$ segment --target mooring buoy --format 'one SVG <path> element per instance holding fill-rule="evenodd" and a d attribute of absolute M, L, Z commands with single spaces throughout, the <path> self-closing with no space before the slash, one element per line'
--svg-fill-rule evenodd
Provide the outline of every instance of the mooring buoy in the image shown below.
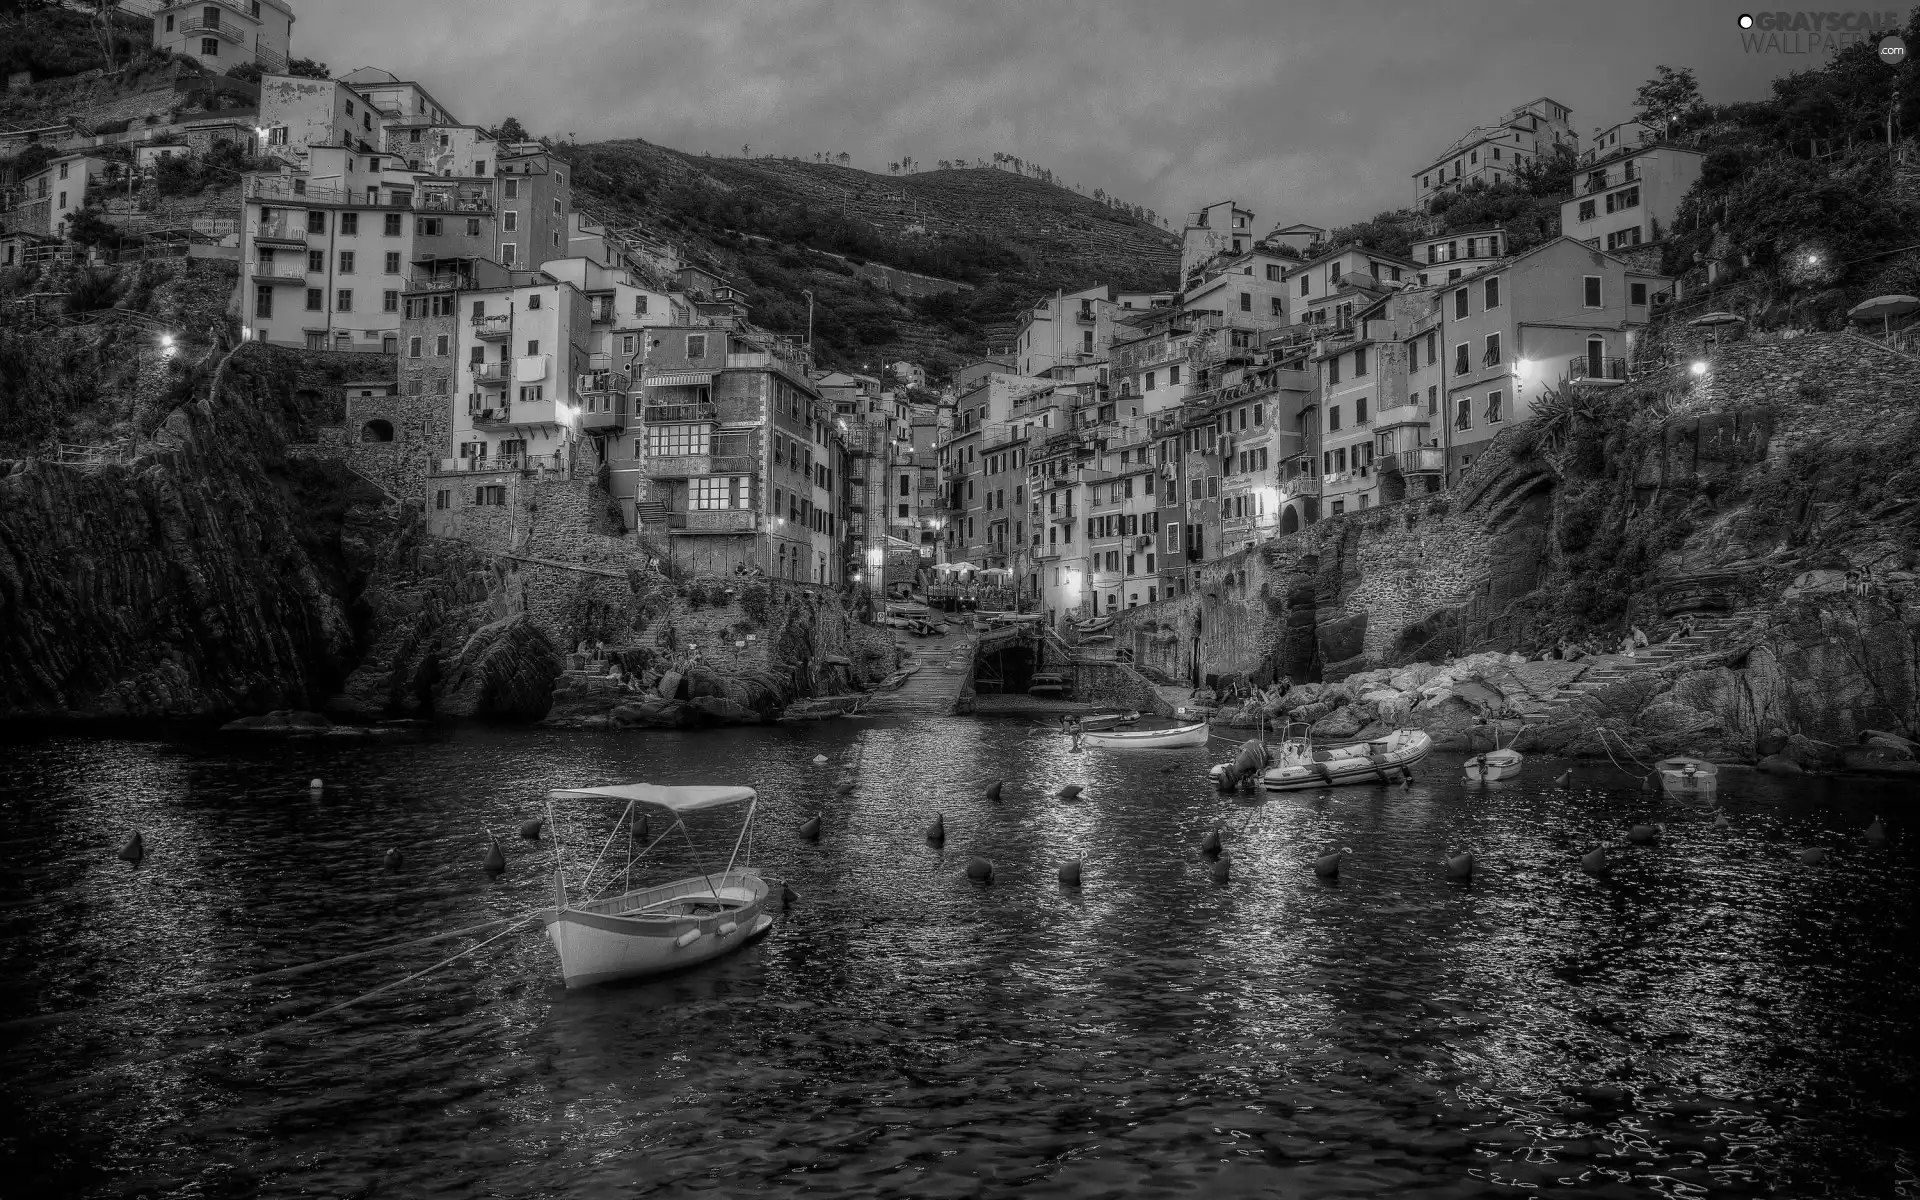
<path fill-rule="evenodd" d="M 1003 781 L 996 780 L 989 783 L 984 790 L 985 798 L 993 802 L 999 802 L 1002 798 Z"/>
<path fill-rule="evenodd" d="M 507 865 L 504 853 L 497 839 L 490 837 L 490 846 L 483 862 L 483 869 L 490 874 L 497 875 L 505 871 Z"/>
<path fill-rule="evenodd" d="M 1401 783 L 1403 790 L 1410 790 L 1414 779 L 1414 774 L 1411 768 L 1404 768 L 1402 772 Z"/>
<path fill-rule="evenodd" d="M 1209 879 L 1216 884 L 1224 884 L 1229 882 L 1231 873 L 1230 866 L 1230 860 L 1223 855 L 1211 861 L 1209 868 Z"/>
<path fill-rule="evenodd" d="M 816 815 L 803 822 L 798 828 L 798 834 L 802 839 L 817 842 L 821 834 L 821 818 Z"/>
<path fill-rule="evenodd" d="M 1571 785 L 1573 772 L 1570 768 L 1555 779 L 1554 786 L 1561 789 L 1569 789 Z"/>
<path fill-rule="evenodd" d="M 1223 850 L 1221 835 L 1217 826 L 1207 833 L 1200 846 L 1200 853 L 1204 856 L 1211 858 L 1220 856 Z"/>
<path fill-rule="evenodd" d="M 1080 860 L 1074 859 L 1065 862 L 1059 867 L 1058 874 L 1060 885 L 1068 887 L 1077 887 L 1081 886 L 1082 866 Z"/>
<path fill-rule="evenodd" d="M 384 866 L 390 870 L 397 870 L 404 866 L 404 856 L 400 848 L 390 848 L 384 856 Z"/>
<path fill-rule="evenodd" d="M 1343 848 L 1338 851 L 1318 857 L 1313 864 L 1316 875 L 1322 878 L 1334 878 L 1338 876 L 1343 856 L 1351 853 L 1350 848 Z"/>
<path fill-rule="evenodd" d="M 1222 766 L 1219 770 L 1219 774 L 1215 777 L 1218 789 L 1223 792 L 1232 792 L 1238 789 L 1240 781 L 1239 775 L 1232 764 Z"/>
<path fill-rule="evenodd" d="M 1877 815 L 1872 823 L 1867 827 L 1864 836 L 1867 843 L 1877 845 L 1886 843 L 1888 839 L 1888 834 L 1881 819 Z"/>
<path fill-rule="evenodd" d="M 815 765 L 825 765 L 829 760 L 827 756 L 823 754 L 817 754 L 812 760 Z"/>
<path fill-rule="evenodd" d="M 800 899 L 799 893 L 791 887 L 790 883 L 783 881 L 781 887 L 781 901 L 783 907 L 789 907 Z"/>
<path fill-rule="evenodd" d="M 845 781 L 838 785 L 836 789 L 836 795 L 842 797 L 852 794 L 856 789 L 856 784 L 852 781 Z"/>
<path fill-rule="evenodd" d="M 535 819 L 524 823 L 519 828 L 519 834 L 523 839 L 536 841 L 540 839 L 543 820 Z"/>
<path fill-rule="evenodd" d="M 1608 874 L 1613 867 L 1605 846 L 1597 846 L 1580 857 L 1580 867 L 1588 874 L 1597 876 Z"/>
<path fill-rule="evenodd" d="M 991 882 L 993 877 L 993 869 L 990 861 L 983 857 L 974 857 L 969 860 L 966 866 L 965 873 L 968 879 L 980 882 Z"/>
<path fill-rule="evenodd" d="M 926 828 L 925 837 L 929 843 L 937 846 L 943 844 L 945 839 L 944 819 L 942 814 L 936 814 L 934 821 Z"/>
<path fill-rule="evenodd" d="M 1643 845 L 1655 843 L 1664 832 L 1664 826 L 1644 824 L 1637 824 L 1630 827 L 1628 834 L 1628 840 L 1633 843 Z"/>
<path fill-rule="evenodd" d="M 1806 865 L 1818 865 L 1824 862 L 1826 858 L 1826 850 L 1822 847 L 1809 847 L 1799 852 L 1799 860 Z"/>
<path fill-rule="evenodd" d="M 1060 788 L 1055 794 L 1056 799 L 1064 801 L 1071 801 L 1077 798 L 1084 790 L 1082 786 L 1077 784 L 1067 784 Z"/>
<path fill-rule="evenodd" d="M 1730 828 L 1730 821 L 1727 815 L 1724 811 L 1716 812 L 1716 816 L 1712 826 L 1714 829 L 1723 830 Z"/>
<path fill-rule="evenodd" d="M 136 830 L 130 836 L 119 850 L 115 856 L 121 860 L 136 864 L 142 861 L 144 854 L 144 841 L 142 833 Z"/>
<path fill-rule="evenodd" d="M 1471 850 L 1464 850 L 1456 855 L 1448 855 L 1443 859 L 1446 870 L 1446 875 L 1449 880 L 1470 880 L 1475 870 L 1475 858 Z"/>

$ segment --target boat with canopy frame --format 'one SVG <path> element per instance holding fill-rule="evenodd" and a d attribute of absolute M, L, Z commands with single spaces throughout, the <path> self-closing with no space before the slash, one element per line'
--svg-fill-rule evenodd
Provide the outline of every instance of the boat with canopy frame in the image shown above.
<path fill-rule="evenodd" d="M 770 893 L 767 881 L 748 865 L 752 847 L 748 839 L 757 806 L 755 789 L 742 786 L 671 786 L 637 783 L 597 787 L 557 789 L 548 794 L 548 828 L 555 832 L 554 905 L 538 914 L 560 957 L 564 983 L 573 988 L 676 971 L 735 950 L 767 932 L 774 918 L 762 911 Z M 748 808 L 724 870 L 709 870 L 657 886 L 633 888 L 633 865 L 664 840 L 679 833 L 698 864 L 701 857 L 683 818 L 686 814 L 745 802 Z M 578 902 L 569 899 L 553 802 L 561 800 L 625 802 L 623 811 L 577 891 L 588 899 Z M 667 829 L 634 853 L 635 813 L 661 809 L 672 817 Z M 588 891 L 606 855 L 624 828 L 628 840 L 624 872 L 616 871 L 597 894 Z M 618 884 L 618 894 L 604 894 Z"/>

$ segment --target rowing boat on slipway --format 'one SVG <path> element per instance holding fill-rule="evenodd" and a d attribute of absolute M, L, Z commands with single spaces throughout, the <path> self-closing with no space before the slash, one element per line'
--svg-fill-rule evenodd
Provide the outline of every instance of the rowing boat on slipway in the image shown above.
<path fill-rule="evenodd" d="M 774 918 L 762 911 L 769 893 L 767 882 L 740 855 L 755 816 L 756 792 L 744 786 L 664 786 L 642 783 L 558 790 L 550 794 L 548 828 L 555 831 L 554 905 L 539 914 L 560 957 L 563 978 L 568 988 L 660 974 L 700 963 L 741 947 L 767 931 Z M 725 867 L 648 887 L 632 887 L 633 869 L 646 854 L 668 838 L 683 839 L 698 864 L 702 860 L 684 820 L 686 814 L 743 803 L 748 807 Z M 576 893 L 589 899 L 570 900 L 552 808 L 556 799 L 624 803 L 622 813 Z M 619 887 L 617 894 L 596 896 L 589 889 L 624 828 L 627 851 L 601 890 Z M 649 810 L 664 810 L 671 819 L 664 831 L 648 843 Z"/>

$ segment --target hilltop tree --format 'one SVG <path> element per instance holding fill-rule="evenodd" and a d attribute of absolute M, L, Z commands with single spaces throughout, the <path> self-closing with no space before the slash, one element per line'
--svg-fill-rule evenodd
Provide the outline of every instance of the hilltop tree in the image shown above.
<path fill-rule="evenodd" d="M 840 165 L 845 166 L 849 165 L 850 161 L 850 157 L 848 153 L 844 152 L 840 152 L 837 157 Z"/>
<path fill-rule="evenodd" d="M 743 144 L 742 151 L 742 158 L 751 158 L 751 153 L 750 144 Z"/>
<path fill-rule="evenodd" d="M 1640 120 L 1659 127 L 1664 135 L 1670 131 L 1673 121 L 1699 106 L 1702 101 L 1692 68 L 1674 69 L 1658 64 L 1655 77 L 1640 85 L 1635 94 L 1635 113 Z"/>
<path fill-rule="evenodd" d="M 521 142 L 529 140 L 529 135 L 515 116 L 509 116 L 499 125 L 487 131 L 497 142 Z"/>

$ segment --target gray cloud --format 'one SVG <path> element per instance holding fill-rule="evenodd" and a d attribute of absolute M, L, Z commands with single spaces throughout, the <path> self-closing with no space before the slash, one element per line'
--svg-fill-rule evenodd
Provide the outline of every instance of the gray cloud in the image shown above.
<path fill-rule="evenodd" d="M 1300 4 L 1113 0 L 909 0 L 891 4 L 818 0 L 644 4 L 627 0 L 409 0 L 402 6 L 370 0 L 311 1 L 299 7 L 295 52 L 324 59 L 337 71 L 373 64 L 422 81 L 466 120 L 487 125 L 513 113 L 531 129 L 593 140 L 631 136 L 695 152 L 849 153 L 857 166 L 880 172 L 905 154 L 924 164 L 1006 151 L 1175 218 L 1199 203 L 1232 196 L 1255 207 L 1263 221 L 1338 224 L 1406 203 L 1417 161 L 1474 125 L 1544 93 L 1572 106 L 1583 133 L 1628 116 L 1633 89 L 1659 63 L 1695 66 L 1710 100 L 1763 96 L 1769 78 L 1813 62 L 1743 54 L 1735 25 L 1738 4 L 1389 3 Z"/>

